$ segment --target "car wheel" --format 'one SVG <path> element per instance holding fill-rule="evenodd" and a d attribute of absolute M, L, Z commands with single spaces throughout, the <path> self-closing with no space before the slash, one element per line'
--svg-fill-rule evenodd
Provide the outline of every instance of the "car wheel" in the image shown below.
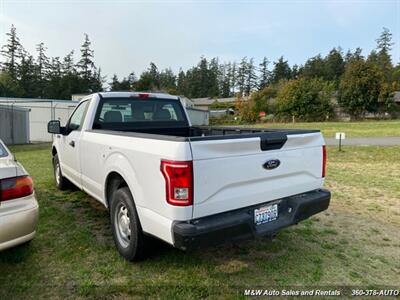
<path fill-rule="evenodd" d="M 110 211 L 110 216 L 113 236 L 115 244 L 120 254 L 128 261 L 136 261 L 141 259 L 144 257 L 145 249 L 145 239 L 137 213 L 132 196 L 128 187 L 124 187 L 115 191 L 112 195 Z"/>
<path fill-rule="evenodd" d="M 59 190 L 66 190 L 69 186 L 69 181 L 64 177 L 63 177 L 62 173 L 58 156 L 58 154 L 56 154 L 53 158 L 53 162 L 54 174 L 56 186 Z"/>

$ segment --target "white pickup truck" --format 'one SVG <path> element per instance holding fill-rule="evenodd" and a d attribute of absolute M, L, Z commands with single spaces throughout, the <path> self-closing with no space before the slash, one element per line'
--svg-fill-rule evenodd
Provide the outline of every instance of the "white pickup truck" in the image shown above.
<path fill-rule="evenodd" d="M 70 181 L 109 208 L 114 240 L 121 255 L 130 261 L 142 258 L 145 253 L 147 236 L 154 236 L 180 249 L 186 250 L 208 245 L 260 236 L 273 235 L 280 229 L 296 223 L 328 208 L 330 200 L 330 192 L 322 188 L 325 176 L 326 156 L 324 140 L 319 130 L 246 129 L 191 126 L 186 110 L 178 97 L 166 94 L 126 92 L 108 92 L 90 95 L 81 101 L 63 128 L 57 120 L 48 122 L 48 132 L 55 134 L 52 150 L 55 178 L 58 188 L 64 189 Z"/>

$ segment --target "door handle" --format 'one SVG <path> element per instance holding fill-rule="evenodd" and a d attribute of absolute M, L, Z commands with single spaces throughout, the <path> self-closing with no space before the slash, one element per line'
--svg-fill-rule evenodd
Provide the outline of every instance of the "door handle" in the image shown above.
<path fill-rule="evenodd" d="M 69 144 L 70 146 L 75 147 L 75 141 L 71 141 Z"/>

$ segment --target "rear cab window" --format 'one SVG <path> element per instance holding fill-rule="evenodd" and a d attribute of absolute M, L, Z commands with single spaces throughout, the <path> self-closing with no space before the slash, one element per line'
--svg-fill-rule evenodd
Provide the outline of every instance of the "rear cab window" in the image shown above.
<path fill-rule="evenodd" d="M 4 157 L 8 156 L 8 153 L 3 145 L 0 143 L 0 157 Z"/>
<path fill-rule="evenodd" d="M 128 130 L 132 130 L 140 128 L 155 128 L 159 127 L 168 128 L 188 127 L 188 122 L 181 103 L 179 100 L 170 99 L 152 98 L 141 99 L 139 98 L 102 98 L 98 106 L 93 125 L 93 129 Z"/>

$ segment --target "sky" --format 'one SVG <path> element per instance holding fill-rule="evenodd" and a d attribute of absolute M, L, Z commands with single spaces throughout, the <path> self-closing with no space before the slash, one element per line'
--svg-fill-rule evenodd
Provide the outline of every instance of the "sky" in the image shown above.
<path fill-rule="evenodd" d="M 275 61 L 282 55 L 292 64 L 304 64 L 305 60 L 320 53 L 325 56 L 333 47 L 341 46 L 344 51 L 361 47 L 365 55 L 376 47 L 376 39 L 384 27 L 389 28 L 393 35 L 393 45 L 392 56 L 395 63 L 400 62 L 400 0 L 352 1 L 313 1 L 309 0 L 297 1 L 242 1 L 205 1 L 159 1 L 109 0 L 105 1 L 73 0 L 68 1 L 44 0 L 36 1 L 0 0 L 0 46 L 6 42 L 5 33 L 9 31 L 11 24 L 15 25 L 22 44 L 31 54 L 35 53 L 36 44 L 44 41 L 49 56 L 64 56 L 74 48 L 77 57 L 85 32 L 89 35 L 95 54 L 95 62 L 110 79 L 114 73 L 121 77 L 126 76 L 133 71 L 137 74 L 147 68 L 150 62 L 154 62 L 161 69 L 169 67 L 176 72 L 181 67 L 185 70 L 198 62 L 201 55 L 210 58 L 218 56 L 221 62 L 233 60 L 239 61 L 244 56 L 253 57 L 258 64 L 265 55 L 270 60 Z"/>

